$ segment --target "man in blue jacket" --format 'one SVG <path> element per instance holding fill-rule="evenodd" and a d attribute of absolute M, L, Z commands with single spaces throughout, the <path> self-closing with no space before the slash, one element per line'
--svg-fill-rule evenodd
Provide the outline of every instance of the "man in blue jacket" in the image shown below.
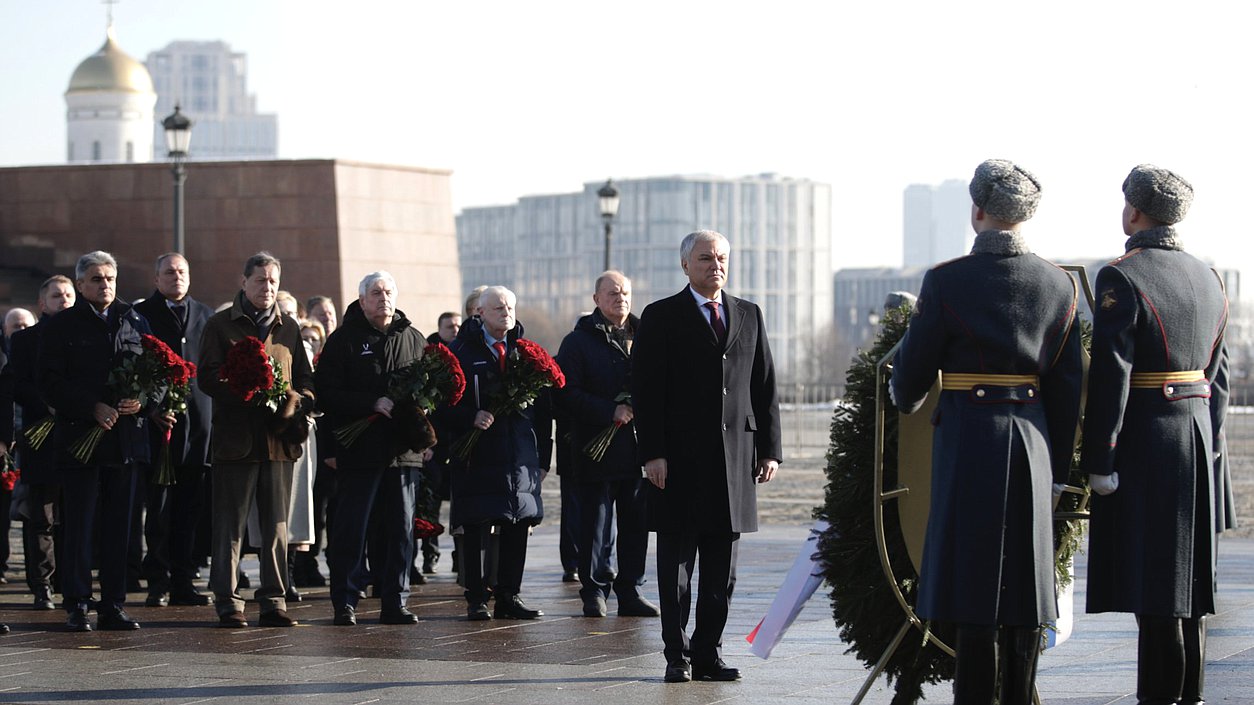
<path fill-rule="evenodd" d="M 565 337 L 556 358 L 566 377 L 566 386 L 555 395 L 570 419 L 573 467 L 564 469 L 563 482 L 573 482 L 580 519 L 576 537 L 584 617 L 605 617 L 611 585 L 618 598 L 619 616 L 657 616 L 660 610 L 642 596 L 648 540 L 645 496 L 631 401 L 630 353 L 639 319 L 631 313 L 631 282 L 619 271 L 606 271 L 597 278 L 593 298 L 597 310 L 579 319 L 574 330 Z M 611 427 L 617 428 L 610 443 L 594 458 L 587 446 Z M 616 575 L 611 564 L 610 526 L 617 514 L 618 571 Z M 605 576 L 613 575 L 612 583 Z"/>

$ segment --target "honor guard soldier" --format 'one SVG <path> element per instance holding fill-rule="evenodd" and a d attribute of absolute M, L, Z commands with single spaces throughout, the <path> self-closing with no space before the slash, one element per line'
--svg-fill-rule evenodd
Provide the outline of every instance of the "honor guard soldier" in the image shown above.
<path fill-rule="evenodd" d="M 1087 612 L 1132 612 L 1139 622 L 1137 697 L 1140 704 L 1201 703 L 1205 653 L 1204 615 L 1215 612 L 1215 493 L 1212 460 L 1226 407 L 1223 368 L 1227 302 L 1219 275 L 1196 258 L 1184 252 L 1174 225 L 1184 218 L 1194 196 L 1191 186 L 1172 171 L 1141 164 L 1123 181 L 1125 254 L 1099 271 L 1082 459 L 1093 492 L 1087 595 Z"/>
<path fill-rule="evenodd" d="M 1000 705 L 1031 703 L 1042 624 L 1057 618 L 1051 497 L 1068 477 L 1077 428 L 1082 377 L 1082 354 L 1076 314 L 1078 287 L 1067 273 L 1031 252 L 1019 228 L 1035 213 L 1041 186 L 1030 173 L 1008 161 L 988 160 L 977 168 L 970 186 L 975 243 L 970 254 L 936 266 L 926 273 L 912 320 L 895 359 L 890 392 L 903 413 L 916 412 L 941 371 L 942 386 L 934 417 L 931 497 L 917 609 L 920 617 L 957 624 L 955 703 L 992 703 L 1000 669 Z"/>

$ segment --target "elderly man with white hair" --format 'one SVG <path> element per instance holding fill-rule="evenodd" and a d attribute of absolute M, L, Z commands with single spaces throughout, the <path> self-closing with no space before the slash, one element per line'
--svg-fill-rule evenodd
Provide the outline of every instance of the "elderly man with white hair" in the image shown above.
<path fill-rule="evenodd" d="M 477 429 L 481 435 L 467 459 L 451 466 L 451 526 L 464 528 L 461 551 L 463 558 L 462 575 L 468 607 L 467 618 L 472 621 L 493 619 L 538 619 L 543 613 L 526 605 L 520 597 L 530 527 L 539 523 L 544 516 L 539 487 L 548 468 L 551 449 L 551 413 L 546 395 L 534 405 L 520 411 L 496 415 L 487 409 L 496 392 L 506 383 L 506 361 L 523 332 L 515 317 L 516 296 L 504 286 L 491 286 L 480 294 L 476 318 L 466 320 L 451 348 L 466 375 L 466 392 L 459 404 L 447 410 L 443 426 L 451 432 L 451 442 Z M 487 610 L 488 596 L 482 550 L 486 527 L 495 527 L 500 537 L 494 612 Z"/>
<path fill-rule="evenodd" d="M 373 509 L 381 520 L 384 555 L 370 555 L 371 569 L 381 597 L 380 624 L 411 625 L 419 620 L 405 605 L 410 592 L 409 567 L 414 548 L 413 525 L 417 476 L 423 448 L 414 448 L 404 425 L 415 420 L 398 417 L 397 400 L 389 398 L 389 379 L 394 371 L 402 369 L 422 356 L 426 338 L 396 306 L 398 287 L 393 277 L 384 270 L 366 275 L 359 284 L 359 299 L 348 306 L 342 323 L 327 340 L 315 374 L 321 408 L 327 415 L 331 428 L 339 428 L 375 414 L 380 416 L 352 442 L 341 445 L 336 455 L 339 478 L 335 515 L 329 539 L 330 587 L 335 626 L 356 626 L 356 608 L 362 585 L 351 584 L 365 552 L 367 531 Z"/>

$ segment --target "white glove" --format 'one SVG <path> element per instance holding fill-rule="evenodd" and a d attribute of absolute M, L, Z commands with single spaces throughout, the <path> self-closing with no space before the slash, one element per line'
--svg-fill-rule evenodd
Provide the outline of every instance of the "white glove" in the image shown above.
<path fill-rule="evenodd" d="M 895 394 L 893 385 L 891 383 L 887 385 L 888 387 L 888 394 L 894 406 L 898 406 L 897 401 L 895 398 Z"/>
<path fill-rule="evenodd" d="M 1089 474 L 1089 485 L 1091 490 L 1099 495 L 1105 496 L 1111 494 L 1117 490 L 1119 484 L 1117 471 L 1107 475 L 1103 475 Z"/>

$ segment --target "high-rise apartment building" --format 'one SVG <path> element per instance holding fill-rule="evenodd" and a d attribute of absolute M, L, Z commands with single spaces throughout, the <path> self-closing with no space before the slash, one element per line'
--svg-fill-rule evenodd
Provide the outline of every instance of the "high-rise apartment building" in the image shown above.
<path fill-rule="evenodd" d="M 716 229 L 732 243 L 728 292 L 752 300 L 762 307 L 778 372 L 785 380 L 808 352 L 813 336 L 830 325 L 832 308 L 831 243 L 831 190 L 828 184 L 767 174 L 742 178 L 699 176 L 669 176 L 616 181 L 622 203 L 613 224 L 611 264 L 633 280 L 633 310 L 638 313 L 649 303 L 680 291 L 688 283 L 680 267 L 679 245 L 684 235 L 698 229 Z M 596 191 L 603 184 L 593 181 L 577 193 L 525 196 L 514 205 L 466 208 L 456 219 L 462 276 L 465 286 L 503 284 L 518 293 L 521 320 L 528 310 L 542 313 L 561 336 L 570 330 L 579 314 L 592 309 L 592 285 L 603 266 L 604 235 Z"/>
<path fill-rule="evenodd" d="M 970 224 L 970 211 L 971 203 L 966 182 L 959 180 L 948 180 L 937 186 L 917 184 L 906 187 L 903 196 L 903 267 L 925 267 L 966 254 L 974 237 Z"/>
<path fill-rule="evenodd" d="M 246 85 L 247 59 L 245 53 L 232 51 L 227 43 L 220 41 L 176 41 L 148 55 L 146 65 L 151 75 L 158 98 L 156 106 L 155 145 L 165 145 L 165 136 L 160 120 L 173 111 L 176 103 L 193 122 L 190 156 L 194 159 L 274 159 L 277 155 L 277 115 L 256 113 L 256 97 L 248 93 Z M 158 147 L 158 157 L 164 156 L 164 147 Z"/>

